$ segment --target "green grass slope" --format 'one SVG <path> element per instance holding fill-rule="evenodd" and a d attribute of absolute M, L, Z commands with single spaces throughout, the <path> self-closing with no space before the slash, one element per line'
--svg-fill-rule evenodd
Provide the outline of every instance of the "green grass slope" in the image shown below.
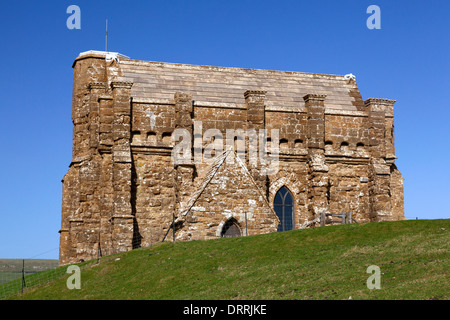
<path fill-rule="evenodd" d="M 90 264 L 81 271 L 81 289 L 68 289 L 66 285 L 68 275 L 48 285 L 26 291 L 16 299 L 350 299 L 439 299 L 449 299 L 449 242 L 450 220 L 423 220 L 388 222 L 331 226 L 319 228 L 245 237 L 160 244 L 151 248 L 144 248 L 102 258 L 99 264 Z M 370 274 L 366 273 L 369 265 L 378 265 L 381 271 L 381 289 L 368 289 L 366 283 Z"/>

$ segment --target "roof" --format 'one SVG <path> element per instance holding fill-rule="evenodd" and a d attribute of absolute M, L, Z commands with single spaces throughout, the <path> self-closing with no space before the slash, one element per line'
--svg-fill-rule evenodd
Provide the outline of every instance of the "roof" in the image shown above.
<path fill-rule="evenodd" d="M 133 97 L 161 99 L 173 99 L 174 93 L 178 91 L 190 93 L 195 101 L 202 101 L 235 104 L 244 104 L 244 92 L 248 90 L 262 90 L 267 92 L 265 102 L 267 106 L 300 107 L 304 106 L 303 96 L 310 93 L 326 95 L 325 104 L 327 108 L 358 111 L 364 104 L 354 79 L 350 79 L 343 75 L 332 75 L 283 71 L 207 66 L 133 60 L 120 60 L 120 68 L 123 73 L 122 81 L 133 81 L 131 92 Z"/>
<path fill-rule="evenodd" d="M 269 107 L 304 107 L 303 97 L 310 93 L 326 95 L 325 105 L 327 109 L 332 109 L 356 111 L 365 106 L 353 76 L 323 74 L 270 70 L 209 66 L 135 60 L 121 54 L 99 51 L 87 51 L 80 54 L 73 62 L 90 57 L 97 58 L 103 58 L 108 54 L 118 58 L 120 73 L 118 81 L 129 81 L 134 82 L 130 93 L 134 98 L 165 99 L 173 99 L 174 93 L 178 91 L 190 93 L 195 101 L 205 101 L 211 103 L 223 103 L 241 105 L 245 103 L 244 92 L 248 90 L 259 90 L 266 91 L 265 105 Z"/>
<path fill-rule="evenodd" d="M 79 60 L 89 58 L 104 58 L 108 55 L 117 58 L 119 69 L 118 81 L 127 81 L 134 82 L 130 93 L 134 98 L 165 99 L 173 99 L 174 93 L 178 91 L 190 93 L 195 101 L 241 105 L 245 103 L 244 92 L 248 90 L 255 90 L 266 91 L 265 105 L 269 107 L 304 107 L 304 95 L 312 93 L 326 95 L 325 108 L 330 109 L 356 111 L 365 106 L 353 75 L 337 75 L 271 70 L 225 67 L 134 60 L 117 52 L 91 51 L 79 53 L 73 64 Z"/>

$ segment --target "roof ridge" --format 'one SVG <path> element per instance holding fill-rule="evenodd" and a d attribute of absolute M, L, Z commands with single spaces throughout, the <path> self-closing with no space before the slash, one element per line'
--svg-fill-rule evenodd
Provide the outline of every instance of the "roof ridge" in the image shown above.
<path fill-rule="evenodd" d="M 129 59 L 121 61 L 122 64 L 135 65 L 143 64 L 152 65 L 165 65 L 175 67 L 187 67 L 191 69 L 197 69 L 195 68 L 204 69 L 212 69 L 221 70 L 225 69 L 232 70 L 251 71 L 258 72 L 266 72 L 273 73 L 271 72 L 295 75 L 303 75 L 325 77 L 335 77 L 340 79 L 344 79 L 345 75 L 339 74 L 323 73 L 319 73 L 299 71 L 288 70 L 272 69 L 254 68 L 246 67 L 233 67 L 227 66 L 207 65 L 184 63 L 168 62 L 160 61 L 156 61 L 133 59 Z"/>

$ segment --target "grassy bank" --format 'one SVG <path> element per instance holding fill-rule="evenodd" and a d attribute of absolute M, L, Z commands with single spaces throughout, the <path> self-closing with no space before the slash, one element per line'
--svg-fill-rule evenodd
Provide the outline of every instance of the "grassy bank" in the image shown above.
<path fill-rule="evenodd" d="M 449 238 L 450 220 L 420 220 L 329 226 L 319 228 L 253 236 L 202 241 L 167 243 L 102 258 L 99 264 L 91 264 L 81 271 L 81 289 L 69 290 L 66 285 L 67 275 L 45 286 L 28 290 L 16 299 L 349 299 L 445 299 L 449 299 Z M 370 275 L 366 271 L 369 265 L 378 265 L 381 271 L 381 289 L 369 290 L 365 284 Z"/>

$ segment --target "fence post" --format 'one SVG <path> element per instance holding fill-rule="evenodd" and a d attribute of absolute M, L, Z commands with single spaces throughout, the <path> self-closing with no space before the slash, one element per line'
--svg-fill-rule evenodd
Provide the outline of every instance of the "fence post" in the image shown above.
<path fill-rule="evenodd" d="M 149 231 L 149 233 L 150 237 L 149 235 L 150 244 L 150 248 L 152 248 L 152 230 L 151 232 L 152 228 L 150 226 Z"/>
<path fill-rule="evenodd" d="M 247 212 L 245 212 L 245 224 L 246 232 L 246 236 L 248 236 L 247 220 Z"/>
<path fill-rule="evenodd" d="M 100 251 L 101 250 L 100 247 L 100 231 L 99 229 L 98 236 L 98 241 L 97 256 L 97 264 L 99 263 Z"/>
<path fill-rule="evenodd" d="M 325 212 L 320 212 L 320 226 L 325 226 L 326 221 L 324 220 L 326 220 L 326 216 Z"/>
<path fill-rule="evenodd" d="M 25 260 L 23 259 L 22 274 L 22 285 L 21 292 L 23 295 L 23 290 L 25 286 L 26 288 L 26 285 L 24 273 L 24 262 Z"/>
<path fill-rule="evenodd" d="M 172 215 L 173 221 L 172 219 L 172 223 L 173 239 L 174 244 L 175 242 L 175 216 L 173 211 Z"/>

